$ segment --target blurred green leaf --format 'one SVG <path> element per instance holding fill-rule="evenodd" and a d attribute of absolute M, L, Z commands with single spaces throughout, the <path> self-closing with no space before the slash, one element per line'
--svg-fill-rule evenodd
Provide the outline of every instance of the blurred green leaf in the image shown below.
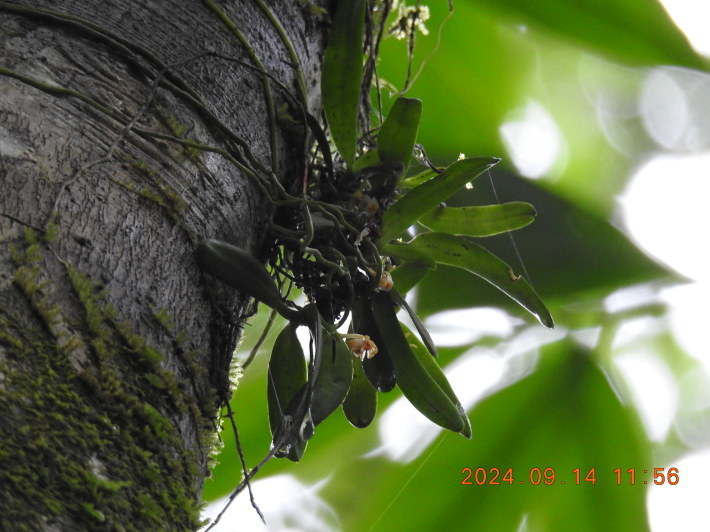
<path fill-rule="evenodd" d="M 448 14 L 447 2 L 428 3 L 432 18 L 426 23 L 430 31 L 428 36 L 418 36 L 412 71 L 416 72 L 425 60 L 426 65 L 418 79 L 406 94 L 411 97 L 421 98 L 426 106 L 419 129 L 418 142 L 423 144 L 436 162 L 463 152 L 467 154 L 499 155 L 505 152 L 498 133 L 505 116 L 524 96 L 521 82 L 537 69 L 537 53 L 533 45 L 525 42 L 518 30 L 501 28 L 501 17 L 491 15 L 473 2 L 455 2 L 455 14 L 444 26 L 440 46 L 432 56 L 437 42 L 436 30 Z M 380 78 L 401 87 L 407 76 L 407 41 L 388 38 L 381 43 L 381 64 L 377 66 Z"/>
<path fill-rule="evenodd" d="M 341 479 L 352 478 L 356 469 L 360 475 L 366 463 L 356 463 L 333 480 L 327 496 L 343 517 L 344 530 L 434 530 L 446 527 L 452 530 L 517 531 L 525 518 L 529 530 L 594 532 L 599 531 L 648 531 L 645 508 L 646 487 L 639 481 L 633 486 L 628 483 L 625 471 L 633 467 L 640 471 L 653 469 L 654 464 L 636 416 L 618 398 L 604 373 L 592 360 L 589 353 L 581 351 L 565 340 L 545 347 L 538 367 L 533 374 L 484 400 L 471 413 L 472 441 L 444 436 L 415 462 L 406 467 L 382 461 L 369 465 L 367 476 L 373 478 L 366 497 L 342 500 Z M 493 478 L 491 468 L 499 468 L 498 485 L 477 485 L 473 474 L 469 480 L 473 485 L 462 485 L 466 469 L 485 469 L 487 483 Z M 534 468 L 554 470 L 555 484 L 532 485 L 538 478 Z M 592 467 L 598 481 L 593 485 L 583 480 Z M 514 483 L 503 482 L 502 477 L 510 467 Z M 623 470 L 622 483 L 617 485 L 616 468 Z M 346 506 L 357 502 L 357 512 L 347 511 Z M 580 485 L 576 484 L 575 468 L 580 469 Z"/>
<path fill-rule="evenodd" d="M 364 38 L 365 8 L 366 0 L 340 0 L 337 5 L 330 34 L 330 41 L 325 53 L 321 83 L 323 106 L 333 140 L 348 168 L 352 169 L 355 158 L 357 137 L 357 118 L 363 69 L 363 58 L 362 54 Z"/>
<path fill-rule="evenodd" d="M 613 59 L 633 65 L 677 64 L 691 68 L 703 68 L 703 62 L 694 51 L 683 34 L 674 24 L 660 3 L 655 0 L 620 1 L 616 0 L 550 0 L 540 1 L 518 0 L 484 0 L 477 3 L 496 13 L 510 24 L 528 24 L 543 31 L 564 37 L 602 53 Z"/>
<path fill-rule="evenodd" d="M 461 207 L 438 207 L 424 215 L 420 220 L 423 225 L 435 231 L 478 237 L 484 237 L 519 229 L 533 222 L 537 213 L 531 204 L 524 202 L 509 202 L 511 203 L 483 206 Z"/>

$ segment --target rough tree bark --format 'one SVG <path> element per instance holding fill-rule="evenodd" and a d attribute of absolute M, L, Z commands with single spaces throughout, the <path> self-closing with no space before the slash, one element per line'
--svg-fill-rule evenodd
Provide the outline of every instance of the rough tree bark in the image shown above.
<path fill-rule="evenodd" d="M 304 169 L 303 129 L 288 129 L 268 112 L 266 84 L 277 109 L 286 101 L 280 88 L 257 71 L 223 57 L 197 55 L 208 50 L 255 65 L 255 59 L 295 94 L 307 95 L 312 111 L 318 110 L 318 82 L 325 30 L 308 1 L 259 0 L 175 1 L 138 0 L 109 2 L 36 0 L 15 4 L 0 2 L 0 462 L 0 530 L 189 530 L 198 527 L 201 489 L 214 436 L 217 405 L 226 397 L 231 354 L 248 306 L 238 294 L 203 275 L 196 266 L 193 249 L 202 238 L 220 238 L 258 253 L 266 238 L 264 223 L 268 205 L 244 173 L 218 153 L 196 149 L 192 142 L 222 148 L 247 165 L 273 168 L 283 183 L 295 182 Z M 298 83 L 292 55 L 267 10 L 282 24 L 301 65 L 305 86 Z"/>

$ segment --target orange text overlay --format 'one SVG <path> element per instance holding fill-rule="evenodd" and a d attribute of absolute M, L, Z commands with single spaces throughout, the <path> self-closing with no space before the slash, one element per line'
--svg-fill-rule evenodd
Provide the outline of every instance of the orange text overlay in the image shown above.
<path fill-rule="evenodd" d="M 640 468 L 617 468 L 613 470 L 590 468 L 576 468 L 569 470 L 558 470 L 552 467 L 523 469 L 488 467 L 480 467 L 476 468 L 464 467 L 461 471 L 462 476 L 461 485 L 467 486 L 500 485 L 595 485 L 599 484 L 634 485 L 646 485 L 650 484 L 661 485 L 675 485 L 681 482 L 678 467 L 644 469 Z"/>

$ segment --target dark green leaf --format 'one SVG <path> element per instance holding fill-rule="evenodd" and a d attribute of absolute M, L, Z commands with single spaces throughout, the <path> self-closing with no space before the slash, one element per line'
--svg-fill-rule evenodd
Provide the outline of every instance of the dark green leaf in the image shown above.
<path fill-rule="evenodd" d="M 363 295 L 355 300 L 352 313 L 353 315 L 351 324 L 352 332 L 369 336 L 378 347 L 379 351 L 376 356 L 364 359 L 362 365 L 365 374 L 373 386 L 380 392 L 390 392 L 396 384 L 396 374 L 387 347 L 382 340 L 378 325 L 372 314 L 371 304 L 369 298 Z"/>
<path fill-rule="evenodd" d="M 268 370 L 267 392 L 269 419 L 272 434 L 276 440 L 282 427 L 283 416 L 294 406 L 295 402 L 304 391 L 307 379 L 307 370 L 303 351 L 296 335 L 296 326 L 289 323 L 279 334 L 274 344 Z M 293 460 L 298 442 L 286 442 L 293 445 L 282 454 Z"/>
<path fill-rule="evenodd" d="M 429 372 L 412 350 L 397 319 L 392 301 L 387 293 L 374 293 L 372 299 L 372 310 L 381 332 L 383 342 L 391 356 L 397 376 L 397 383 L 403 394 L 417 410 L 433 422 L 453 432 L 467 433 L 471 430 L 464 421 L 460 411 Z"/>
<path fill-rule="evenodd" d="M 356 427 L 361 428 L 367 427 L 371 423 L 375 416 L 377 407 L 377 392 L 370 383 L 364 373 L 360 362 L 357 357 L 351 356 L 353 377 L 347 396 L 342 406 L 344 414 L 350 423 Z"/>
<path fill-rule="evenodd" d="M 535 316 L 544 326 L 553 327 L 553 321 L 551 315 L 538 295 L 525 279 L 516 275 L 510 266 L 484 248 L 464 238 L 444 233 L 423 233 L 408 243 L 391 243 L 387 249 L 390 254 L 406 258 L 411 255 L 415 260 L 424 253 L 437 263 L 453 266 L 467 270 L 484 279 L 506 294 Z"/>
<path fill-rule="evenodd" d="M 201 242 L 197 248 L 197 262 L 203 270 L 223 282 L 237 289 L 244 294 L 254 298 L 268 305 L 289 320 L 298 319 L 298 312 L 285 304 L 273 280 L 263 265 L 254 257 L 243 249 L 223 241 L 209 239 Z"/>
<path fill-rule="evenodd" d="M 355 158 L 357 138 L 357 119 L 363 70 L 363 49 L 366 0 L 340 0 L 337 5 L 330 34 L 330 41 L 325 53 L 321 83 L 323 106 L 334 143 L 348 168 L 352 169 Z"/>
<path fill-rule="evenodd" d="M 430 211 L 420 218 L 420 223 L 435 231 L 478 237 L 486 237 L 522 228 L 533 222 L 537 213 L 531 204 L 524 202 L 511 202 L 503 204 L 483 206 L 459 207 L 438 207 Z"/>
<path fill-rule="evenodd" d="M 347 394 L 350 387 L 353 376 L 352 364 L 350 360 L 353 356 L 343 341 L 339 339 L 324 338 L 324 351 L 321 358 L 318 374 L 314 384 L 313 397 L 311 408 L 311 414 L 314 425 L 318 425 L 340 406 Z"/>
<path fill-rule="evenodd" d="M 442 390 L 457 408 L 464 423 L 464 428 L 460 433 L 470 440 L 472 433 L 471 426 L 467 415 L 462 406 L 458 398 L 455 394 L 448 380 L 442 370 L 431 356 L 430 352 L 422 343 L 417 336 L 410 331 L 404 324 L 400 323 L 406 339 L 412 351 L 416 357 L 429 374 L 436 382 Z"/>
<path fill-rule="evenodd" d="M 458 161 L 449 166 L 444 172 L 429 180 L 413 189 L 396 202 L 385 212 L 382 222 L 382 234 L 379 240 L 380 245 L 385 245 L 399 235 L 419 219 L 423 215 L 437 206 L 460 188 L 497 163 L 500 159 L 494 158 L 472 158 Z"/>

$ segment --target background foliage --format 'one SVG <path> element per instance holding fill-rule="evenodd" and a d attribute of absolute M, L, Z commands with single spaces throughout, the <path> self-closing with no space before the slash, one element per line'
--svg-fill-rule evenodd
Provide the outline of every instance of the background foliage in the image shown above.
<path fill-rule="evenodd" d="M 306 530 L 420 530 L 435 529 L 517 530 L 522 522 L 530 530 L 644 530 L 648 522 L 643 470 L 671 466 L 693 447 L 671 427 L 661 438 L 651 436 L 634 399 L 634 384 L 620 372 L 617 360 L 629 344 L 642 347 L 679 379 L 691 369 L 707 383 L 695 360 L 679 348 L 667 325 L 666 310 L 657 295 L 661 287 L 681 282 L 680 276 L 650 259 L 619 228 L 616 200 L 636 167 L 660 149 L 633 108 L 644 81 L 658 64 L 702 70 L 707 67 L 655 0 L 536 0 L 482 0 L 456 3 L 456 12 L 443 29 L 440 46 L 408 94 L 425 102 L 419 140 L 436 164 L 448 164 L 462 152 L 469 156 L 500 156 L 504 160 L 491 173 L 500 201 L 522 200 L 534 204 L 540 216 L 533 224 L 515 234 L 518 249 L 535 287 L 555 316 L 556 331 L 545 331 L 495 290 L 467 273 L 442 267 L 425 279 L 416 295 L 416 308 L 422 318 L 452 309 L 496 307 L 507 316 L 485 311 L 439 317 L 428 322 L 435 333 L 443 320 L 468 338 L 443 343 L 440 361 L 471 416 L 473 440 L 447 434 L 401 405 L 394 391 L 378 405 L 378 420 L 366 430 L 356 430 L 338 412 L 320 426 L 301 464 L 275 460 L 265 467 L 254 487 L 270 527 L 290 526 Z M 232 403 L 248 465 L 258 463 L 270 446 L 265 393 L 266 356 L 260 356 L 242 378 Z M 514 163 L 515 143 L 506 143 L 503 125 L 517 123 L 531 110 L 542 110 L 557 130 L 542 130 L 539 151 L 546 151 L 546 141 L 559 141 L 541 180 L 521 177 L 528 167 Z M 209 502 L 229 493 L 241 477 L 232 434 L 224 430 L 225 449 L 204 492 Z M 406 76 L 406 43 L 390 38 L 383 42 L 379 76 L 398 87 Z M 463 467 L 514 469 L 515 484 L 461 486 Z M 438 27 L 449 12 L 445 1 L 430 5 L 429 35 L 418 37 L 413 70 L 436 48 Z M 489 183 L 481 177 L 473 190 L 464 190 L 449 201 L 451 205 L 489 204 L 498 201 Z M 633 285 L 653 295 L 612 309 L 607 297 Z M 508 237 L 504 235 L 485 245 L 512 264 L 520 264 Z M 555 468 L 556 485 L 529 485 L 529 471 L 534 468 Z M 244 493 L 233 512 L 242 530 L 255 516 Z M 262 312 L 252 320 L 239 353 L 247 352 L 266 320 Z M 656 325 L 622 344 L 619 331 L 641 319 Z M 410 452 L 386 446 L 381 438 L 390 431 L 399 435 Z M 573 468 L 585 473 L 593 466 L 598 482 L 574 484 Z M 639 468 L 636 486 L 625 475 L 618 486 L 614 470 Z M 487 315 L 505 323 L 496 329 L 482 323 Z"/>

